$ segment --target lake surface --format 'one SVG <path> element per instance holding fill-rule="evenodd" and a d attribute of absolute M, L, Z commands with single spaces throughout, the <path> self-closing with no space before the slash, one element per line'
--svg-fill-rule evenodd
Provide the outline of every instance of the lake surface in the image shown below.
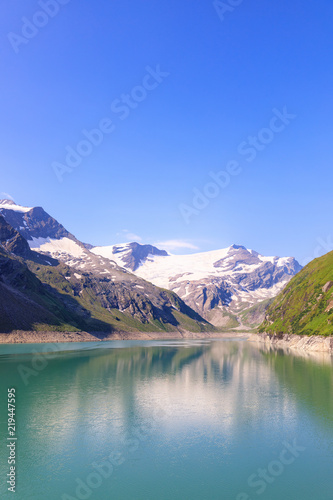
<path fill-rule="evenodd" d="M 333 360 L 324 354 L 313 357 L 287 354 L 281 350 L 272 350 L 240 340 L 205 341 L 113 342 L 90 344 L 63 344 L 0 346 L 0 497 L 27 500 L 84 499 L 115 500 L 333 500 Z M 7 389 L 16 388 L 16 438 L 16 494 L 8 492 L 6 483 L 8 470 Z M 45 349 L 53 354 L 42 354 Z"/>

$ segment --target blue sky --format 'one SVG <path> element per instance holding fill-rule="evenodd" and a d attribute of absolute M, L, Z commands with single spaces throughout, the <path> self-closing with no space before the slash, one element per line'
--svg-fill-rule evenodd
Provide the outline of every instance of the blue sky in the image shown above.
<path fill-rule="evenodd" d="M 244 0 L 226 12 L 211 1 L 199 0 L 139 1 L 119 0 L 94 2 L 71 0 L 33 1 L 3 3 L 0 8 L 1 52 L 0 84 L 1 122 L 1 190 L 25 206 L 42 206 L 80 239 L 98 245 L 118 243 L 135 237 L 143 242 L 159 243 L 175 253 L 210 250 L 238 243 L 268 255 L 293 255 L 303 262 L 333 248 L 332 207 L 333 114 L 332 27 L 333 5 L 331 1 Z M 75 166 L 66 160 L 68 149 L 81 152 Z M 279 112 L 293 118 L 272 121 Z M 224 179 L 219 186 L 212 178 L 212 173 Z M 88 134 L 100 126 L 104 132 Z"/>

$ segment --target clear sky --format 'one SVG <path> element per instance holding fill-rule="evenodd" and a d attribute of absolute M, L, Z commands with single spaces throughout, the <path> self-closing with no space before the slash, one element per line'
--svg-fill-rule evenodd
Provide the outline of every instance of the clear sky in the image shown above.
<path fill-rule="evenodd" d="M 215 3 L 207 0 L 130 1 L 26 0 L 2 2 L 0 9 L 1 53 L 0 84 L 1 122 L 0 126 L 1 198 L 6 192 L 18 203 L 28 206 L 42 206 L 80 239 L 99 246 L 134 239 L 159 244 L 176 253 L 215 249 L 238 243 L 267 255 L 294 256 L 303 262 L 333 248 L 333 168 L 333 29 L 333 4 L 331 0 L 249 0 Z M 97 126 L 103 131 L 91 133 Z"/>

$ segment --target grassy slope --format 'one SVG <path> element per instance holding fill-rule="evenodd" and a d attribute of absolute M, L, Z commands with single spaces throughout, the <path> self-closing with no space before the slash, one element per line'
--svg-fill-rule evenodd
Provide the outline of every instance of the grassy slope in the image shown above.
<path fill-rule="evenodd" d="M 311 262 L 297 274 L 277 297 L 267 311 L 266 318 L 260 327 L 258 332 L 264 332 L 277 335 L 287 334 L 310 335 L 322 335 L 327 336 L 333 334 L 333 309 L 327 310 L 331 302 L 333 302 L 333 285 L 325 294 L 322 289 L 326 283 L 333 280 L 333 251 Z"/>

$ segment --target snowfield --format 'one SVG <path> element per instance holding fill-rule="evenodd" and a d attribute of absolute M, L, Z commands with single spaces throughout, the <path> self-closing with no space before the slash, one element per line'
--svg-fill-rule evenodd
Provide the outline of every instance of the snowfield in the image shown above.
<path fill-rule="evenodd" d="M 83 248 L 74 241 L 65 237 L 60 239 L 42 238 L 32 238 L 32 240 L 28 240 L 29 245 L 32 250 L 39 251 L 45 253 L 50 253 L 53 257 L 60 253 L 64 253 L 76 258 L 82 257 L 85 252 Z"/>
<path fill-rule="evenodd" d="M 178 255 L 158 256 L 150 254 L 135 272 L 135 274 L 156 285 L 164 288 L 168 288 L 176 283 L 198 281 L 209 278 L 230 277 L 238 273 L 252 273 L 261 267 L 265 262 L 269 262 L 281 268 L 289 262 L 291 258 L 267 257 L 263 256 L 252 250 L 246 250 L 261 261 L 257 264 L 248 264 L 241 262 L 235 268 L 234 263 L 234 254 L 231 254 L 234 247 L 230 247 L 223 249 L 186 255 Z M 129 244 L 121 244 L 112 246 L 100 247 L 96 247 L 91 250 L 93 253 L 115 261 L 119 266 L 123 267 L 125 258 L 128 252 L 130 252 Z M 217 268 L 214 264 L 223 259 Z M 266 292 L 263 292 L 264 298 L 268 298 Z"/>

